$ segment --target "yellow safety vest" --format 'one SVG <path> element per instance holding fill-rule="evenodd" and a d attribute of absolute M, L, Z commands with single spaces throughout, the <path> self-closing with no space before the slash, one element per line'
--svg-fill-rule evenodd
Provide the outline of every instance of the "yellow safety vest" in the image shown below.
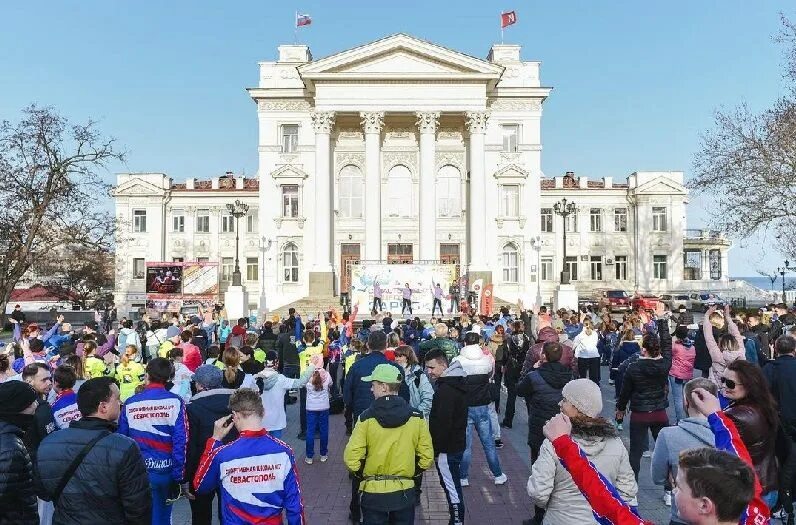
<path fill-rule="evenodd" d="M 299 353 L 299 358 L 300 374 L 304 375 L 303 374 L 308 367 L 313 356 L 323 354 L 323 345 L 319 345 L 315 346 L 307 347 Z"/>
<path fill-rule="evenodd" d="M 352 351 L 350 354 L 344 355 L 344 372 L 347 374 L 352 365 L 354 364 L 358 356 L 358 353 Z"/>

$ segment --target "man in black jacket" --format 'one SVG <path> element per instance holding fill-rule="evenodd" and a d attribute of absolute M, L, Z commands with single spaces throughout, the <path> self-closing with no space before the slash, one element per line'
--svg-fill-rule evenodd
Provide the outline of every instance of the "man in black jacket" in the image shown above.
<path fill-rule="evenodd" d="M 77 400 L 82 419 L 72 422 L 69 427 L 49 435 L 42 442 L 38 452 L 37 471 L 40 477 L 40 496 L 47 500 L 54 500 L 55 510 L 53 521 L 60 524 L 110 523 L 119 524 L 151 524 L 152 509 L 151 493 L 144 460 L 136 443 L 130 438 L 115 432 L 121 407 L 119 389 L 114 379 L 105 376 L 87 380 L 79 390 Z M 57 499 L 55 492 L 75 458 L 96 438 L 99 438 L 85 456 Z"/>
<path fill-rule="evenodd" d="M 467 390 L 464 384 L 465 373 L 460 363 L 456 362 L 449 367 L 445 353 L 438 349 L 427 352 L 425 364 L 428 375 L 434 382 L 435 392 L 429 417 L 429 426 L 435 457 L 435 463 L 443 489 L 448 500 L 451 524 L 460 524 L 464 522 L 465 509 L 460 478 L 460 468 L 466 444 L 466 430 L 468 415 Z"/>
<path fill-rule="evenodd" d="M 187 412 L 189 424 L 189 435 L 185 479 L 193 479 L 198 468 L 201 457 L 208 439 L 213 436 L 214 422 L 222 417 L 231 415 L 228 405 L 233 389 L 221 388 L 223 373 L 220 369 L 212 365 L 202 365 L 194 372 L 194 381 L 197 392 L 191 399 L 187 406 Z M 206 494 L 197 494 L 194 499 L 189 501 L 192 509 L 192 525 L 210 525 L 212 521 L 212 503 L 217 491 Z M 237 431 L 233 428 L 223 441 L 225 444 L 237 438 Z M 220 496 L 217 502 L 220 508 Z M 219 507 L 218 516 L 222 515 Z"/>
<path fill-rule="evenodd" d="M 23 442 L 24 428 L 31 426 L 38 396 L 34 389 L 28 384 L 18 381 L 6 381 L 0 385 L 0 518 L 3 523 L 11 523 L 23 525 L 39 525 L 39 518 L 30 456 Z"/>

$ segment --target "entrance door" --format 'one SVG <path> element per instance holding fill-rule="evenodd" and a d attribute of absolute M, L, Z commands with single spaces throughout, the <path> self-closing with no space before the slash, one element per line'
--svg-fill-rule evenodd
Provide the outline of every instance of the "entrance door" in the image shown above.
<path fill-rule="evenodd" d="M 458 279 L 460 275 L 460 244 L 440 244 L 440 262 L 443 264 L 455 264 L 455 273 L 454 277 Z"/>
<path fill-rule="evenodd" d="M 360 260 L 360 244 L 356 243 L 345 243 L 341 245 L 341 273 L 340 292 L 350 292 L 351 283 L 352 267 L 353 264 L 358 264 Z"/>
<path fill-rule="evenodd" d="M 413 244 L 403 244 L 393 243 L 388 245 L 387 264 L 409 264 L 413 263 Z"/>

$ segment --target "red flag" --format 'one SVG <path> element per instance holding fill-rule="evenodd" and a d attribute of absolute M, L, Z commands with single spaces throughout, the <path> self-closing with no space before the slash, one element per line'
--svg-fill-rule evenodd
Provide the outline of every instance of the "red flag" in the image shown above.
<path fill-rule="evenodd" d="M 494 300 L 493 295 L 493 284 L 489 284 L 483 287 L 483 293 L 481 299 L 481 315 L 491 316 L 492 314 Z"/>
<path fill-rule="evenodd" d="M 517 17 L 515 11 L 506 12 L 501 14 L 501 27 L 502 29 L 517 22 Z"/>

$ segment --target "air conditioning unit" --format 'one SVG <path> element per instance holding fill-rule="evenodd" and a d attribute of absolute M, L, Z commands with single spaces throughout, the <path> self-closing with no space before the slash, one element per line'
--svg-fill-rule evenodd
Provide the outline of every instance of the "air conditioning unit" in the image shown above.
<path fill-rule="evenodd" d="M 614 263 L 613 259 L 609 258 L 606 258 L 605 263 L 607 265 L 613 265 Z"/>

